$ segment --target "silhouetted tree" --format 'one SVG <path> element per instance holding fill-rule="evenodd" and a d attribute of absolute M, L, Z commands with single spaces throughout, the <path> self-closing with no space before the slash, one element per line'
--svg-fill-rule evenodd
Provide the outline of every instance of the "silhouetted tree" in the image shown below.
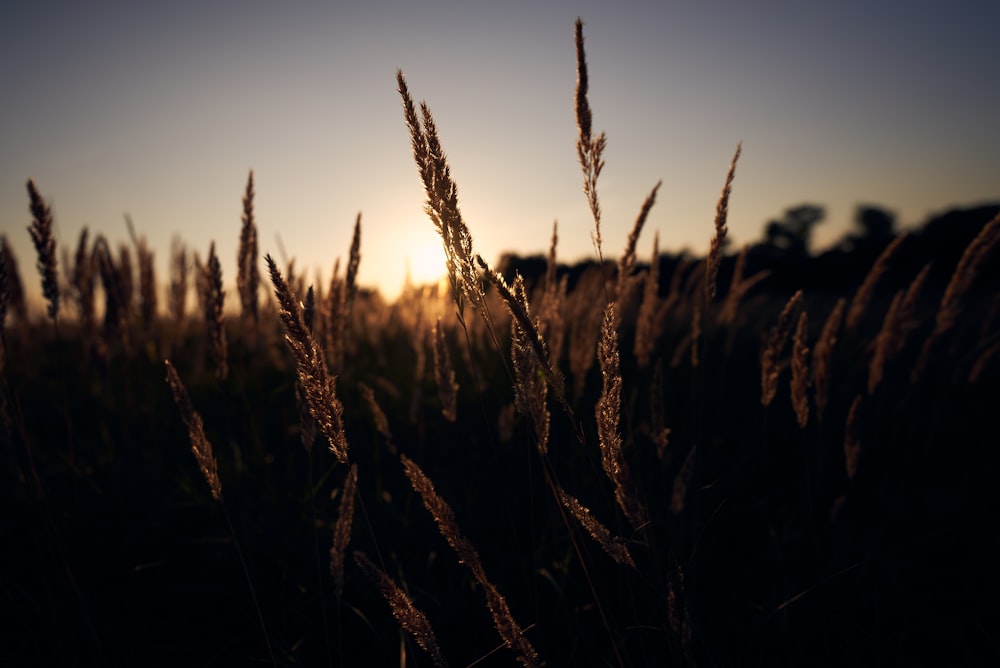
<path fill-rule="evenodd" d="M 783 219 L 770 221 L 765 228 L 765 244 L 778 251 L 780 255 L 790 255 L 794 257 L 803 257 L 808 256 L 813 227 L 821 222 L 825 216 L 825 210 L 821 205 L 803 204 L 785 210 Z"/>
<path fill-rule="evenodd" d="M 863 204 L 857 206 L 854 218 L 854 230 L 848 233 L 838 245 L 838 249 L 848 253 L 869 248 L 876 249 L 876 253 L 896 236 L 896 213 L 877 205 Z"/>

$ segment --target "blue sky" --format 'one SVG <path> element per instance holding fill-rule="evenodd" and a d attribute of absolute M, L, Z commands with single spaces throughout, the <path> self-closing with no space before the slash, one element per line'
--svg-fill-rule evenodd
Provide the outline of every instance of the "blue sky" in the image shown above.
<path fill-rule="evenodd" d="M 278 239 L 296 263 L 328 276 L 336 257 L 346 255 L 355 215 L 362 212 L 362 257 L 359 281 L 396 296 L 408 261 L 419 276 L 425 254 L 441 245 L 422 210 L 423 198 L 395 88 L 395 70 L 405 71 L 413 95 L 428 102 L 435 116 L 478 253 L 494 261 L 502 251 L 545 252 L 554 220 L 560 221 L 560 258 L 571 261 L 592 256 L 591 225 L 575 154 L 573 21 L 580 15 L 585 23 L 595 129 L 608 132 L 607 164 L 598 187 L 604 210 L 605 255 L 618 255 L 645 195 L 660 178 L 664 182 L 639 247 L 647 255 L 656 229 L 663 249 L 704 252 L 711 238 L 714 209 L 735 144 L 744 142 L 730 205 L 730 233 L 737 244 L 759 238 L 765 223 L 804 201 L 827 206 L 827 219 L 816 231 L 816 247 L 845 234 L 857 203 L 878 203 L 896 212 L 904 226 L 951 207 L 1000 200 L 995 39 L 1000 3 L 944 3 L 538 2 L 369 2 L 346 6 L 330 2 L 6 2 L 0 14 L 0 229 L 15 245 L 26 284 L 37 294 L 25 181 L 32 176 L 54 209 L 59 243 L 72 247 L 83 224 L 117 242 L 127 241 L 124 212 L 156 249 L 160 279 L 165 279 L 170 240 L 175 234 L 203 256 L 215 240 L 227 282 L 234 279 L 243 189 L 249 169 L 255 170 L 261 251 L 279 255 Z"/>

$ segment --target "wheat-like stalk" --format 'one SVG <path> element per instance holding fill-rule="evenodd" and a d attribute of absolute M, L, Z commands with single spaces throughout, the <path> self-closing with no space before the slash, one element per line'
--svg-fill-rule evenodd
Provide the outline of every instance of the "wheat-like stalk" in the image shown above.
<path fill-rule="evenodd" d="M 564 397 L 564 387 L 562 375 L 558 368 L 551 364 L 544 339 L 535 323 L 529 315 L 529 308 L 526 296 L 523 291 L 516 295 L 499 272 L 492 270 L 482 257 L 477 255 L 476 260 L 484 272 L 484 276 L 497 290 L 499 296 L 515 321 L 525 334 L 523 341 L 529 346 L 546 378 L 559 398 Z"/>
<path fill-rule="evenodd" d="M 338 602 L 342 598 L 345 580 L 344 569 L 346 550 L 350 541 L 354 512 L 354 505 L 357 487 L 357 464 L 352 464 L 346 474 L 341 492 L 341 497 L 337 520 L 334 526 L 332 542 L 330 553 L 330 568 L 335 584 L 335 592 Z"/>
<path fill-rule="evenodd" d="M 557 262 L 556 251 L 558 240 L 558 224 L 554 222 L 546 269 L 542 302 L 539 312 L 540 329 L 544 329 L 544 333 L 548 346 L 550 361 L 553 366 L 557 367 L 561 358 L 566 334 L 566 322 L 562 312 L 563 303 L 566 297 L 568 284 L 568 275 L 564 275 L 561 279 L 557 277 Z"/>
<path fill-rule="evenodd" d="M 531 334 L 524 329 L 516 318 L 512 318 L 512 359 L 515 375 L 515 406 L 520 413 L 528 417 L 534 429 L 537 447 L 542 456 L 547 455 L 550 423 L 550 416 L 547 406 L 547 396 L 548 386 L 544 370 L 534 351 L 529 338 Z M 513 288 L 514 297 L 527 308 L 527 300 L 522 277 L 518 273 Z M 539 322 L 539 330 L 544 326 Z"/>
<path fill-rule="evenodd" d="M 155 321 L 158 305 L 158 297 L 156 287 L 155 264 L 155 256 L 144 237 L 136 240 L 136 249 L 139 271 L 140 314 L 143 328 L 146 332 L 150 331 Z"/>
<path fill-rule="evenodd" d="M 858 325 L 873 295 L 878 281 L 887 271 L 892 258 L 909 234 L 905 232 L 898 236 L 884 248 L 873 264 L 855 295 L 848 310 L 845 327 L 848 332 L 853 331 Z"/>
<path fill-rule="evenodd" d="M 807 345 L 807 315 L 804 310 L 800 315 L 793 340 L 793 348 L 791 370 L 791 397 L 793 406 L 799 426 L 804 429 L 808 423 L 809 411 L 809 405 L 807 391 L 809 376 L 808 360 L 810 351 Z"/>
<path fill-rule="evenodd" d="M 434 366 L 438 389 L 438 393 L 442 406 L 442 415 L 448 422 L 455 422 L 457 417 L 456 411 L 458 387 L 447 346 L 444 329 L 439 317 L 432 328 Z"/>
<path fill-rule="evenodd" d="M 615 488 L 615 498 L 634 530 L 638 531 L 647 523 L 645 510 L 637 495 L 622 448 L 622 442 L 619 430 L 622 384 L 617 333 L 614 327 L 615 311 L 613 302 L 606 307 L 597 354 L 603 379 L 602 390 L 596 406 L 597 430 L 600 442 L 603 469 Z"/>
<path fill-rule="evenodd" d="M 212 447 L 205 434 L 202 419 L 198 412 L 194 409 L 187 392 L 176 371 L 168 359 L 164 361 L 167 373 L 166 381 L 171 390 L 183 421 L 187 429 L 192 450 L 199 467 L 209 486 L 214 500 L 222 501 L 222 489 L 218 474 L 216 461 L 213 455 Z"/>
<path fill-rule="evenodd" d="M 911 375 L 911 382 L 916 383 L 921 377 L 939 340 L 954 327 L 963 308 L 964 297 L 970 289 L 990 254 L 1000 243 L 1000 214 L 987 223 L 967 247 L 960 259 L 945 290 L 935 317 L 935 324 L 931 333 L 925 341 Z"/>
<path fill-rule="evenodd" d="M 644 279 L 643 291 L 636 320 L 633 352 L 640 368 L 644 368 L 648 365 L 660 333 L 662 320 L 658 317 L 660 304 L 659 293 L 659 235 L 657 231 L 654 236 L 652 253 L 649 268 Z"/>
<path fill-rule="evenodd" d="M 697 458 L 698 446 L 693 446 L 689 451 L 680 469 L 676 475 L 673 482 L 671 505 L 671 513 L 676 516 L 681 514 L 684 509 L 689 486 L 694 473 L 694 469 Z"/>
<path fill-rule="evenodd" d="M 361 241 L 361 213 L 359 212 L 356 217 L 355 224 L 353 229 L 352 240 L 348 256 L 348 264 L 345 273 L 345 293 L 344 298 L 346 303 L 344 309 L 345 313 L 349 314 L 357 291 L 356 280 L 359 268 L 361 257 L 360 249 Z"/>
<path fill-rule="evenodd" d="M 665 426 L 663 382 L 663 359 L 658 359 L 653 371 L 653 375 L 650 384 L 651 437 L 655 445 L 658 459 L 664 461 L 669 443 L 669 437 L 671 429 Z"/>
<path fill-rule="evenodd" d="M 636 566 L 625 541 L 620 537 L 612 536 L 607 527 L 593 516 L 590 510 L 584 506 L 574 497 L 565 492 L 561 487 L 557 491 L 563 505 L 580 524 L 614 561 L 620 564 L 630 566 L 635 570 Z"/>
<path fill-rule="evenodd" d="M 311 414 L 305 396 L 305 389 L 301 380 L 296 377 L 295 386 L 296 403 L 298 411 L 300 428 L 300 440 L 307 453 L 311 453 L 312 447 L 315 441 L 317 430 L 317 425 Z M 302 317 L 304 326 L 310 333 L 314 333 L 315 299 L 313 289 L 310 285 L 302 310 Z"/>
<path fill-rule="evenodd" d="M 226 336 L 224 306 L 225 293 L 223 286 L 221 266 L 215 251 L 214 240 L 211 244 L 204 277 L 207 294 L 204 303 L 204 317 L 208 331 L 211 344 L 216 378 L 220 383 L 224 382 L 228 374 L 228 348 Z"/>
<path fill-rule="evenodd" d="M 469 539 L 462 535 L 451 508 L 437 493 L 432 482 L 416 464 L 404 455 L 400 455 L 406 473 L 413 487 L 420 495 L 426 508 L 434 518 L 442 535 L 459 557 L 459 561 L 469 568 L 477 582 L 483 587 L 488 606 L 499 634 L 507 647 L 518 654 L 517 659 L 523 666 L 538 666 L 539 662 L 537 653 L 525 636 L 509 609 L 505 599 L 487 577 L 478 553 Z"/>
<path fill-rule="evenodd" d="M 389 451 L 395 454 L 396 450 L 390 429 L 388 419 L 377 400 L 371 387 L 362 382 L 358 382 L 358 388 L 362 395 L 372 414 L 373 421 L 377 432 L 384 438 Z"/>
<path fill-rule="evenodd" d="M 577 155 L 584 176 L 583 189 L 595 223 L 595 231 L 592 238 L 600 263 L 603 263 L 601 228 L 601 212 L 597 189 L 598 178 L 604 166 L 603 154 L 606 147 L 606 136 L 603 131 L 594 137 L 592 129 L 592 114 L 588 99 L 589 79 L 584 46 L 583 21 L 577 17 L 574 28 L 577 68 L 577 82 L 575 94 L 575 109 L 578 133 L 577 146 Z"/>
<path fill-rule="evenodd" d="M 832 358 L 846 305 L 846 299 L 840 297 L 828 316 L 814 347 L 812 365 L 817 419 L 822 421 L 828 401 L 832 372 Z"/>
<path fill-rule="evenodd" d="M 853 401 L 849 410 L 845 426 L 844 444 L 845 464 L 846 474 L 849 480 L 853 480 L 857 471 L 861 450 L 861 442 L 859 436 L 860 409 L 862 397 L 858 394 Z"/>
<path fill-rule="evenodd" d="M 770 270 L 760 270 L 748 278 L 744 279 L 745 265 L 749 247 L 745 244 L 737 258 L 730 286 L 717 321 L 731 326 L 735 323 L 739 305 L 744 297 L 751 289 L 770 275 Z"/>
<path fill-rule="evenodd" d="M 126 324 L 130 321 L 133 312 L 135 283 L 133 273 L 133 265 L 130 251 L 128 246 L 124 244 L 119 245 L 117 272 L 117 278 L 119 285 L 119 297 L 122 303 L 123 317 Z"/>
<path fill-rule="evenodd" d="M 901 306 L 905 291 L 899 291 L 894 296 L 884 317 L 882 326 L 875 340 L 875 349 L 869 367 L 867 386 L 868 395 L 873 395 L 883 376 L 885 367 L 889 360 L 903 346 L 902 325 L 900 314 Z"/>
<path fill-rule="evenodd" d="M 127 311 L 123 294 L 123 289 L 120 267 L 115 265 L 107 240 L 100 234 L 95 241 L 93 249 L 94 261 L 99 271 L 105 295 L 104 324 L 104 341 L 106 345 L 116 338 L 120 339 L 124 346 L 128 344 Z"/>
<path fill-rule="evenodd" d="M 447 664 L 441 651 L 430 623 L 425 614 L 415 606 L 408 594 L 393 581 L 391 577 L 365 557 L 360 551 L 354 551 L 355 562 L 376 585 L 389 605 L 393 615 L 402 628 L 414 638 L 420 647 L 430 655 L 434 664 L 440 668 L 445 668 Z"/>
<path fill-rule="evenodd" d="M 16 257 L 5 235 L 0 235 L 0 253 L 3 257 L 4 263 L 7 269 L 7 306 L 21 322 L 27 321 L 27 311 L 24 291 L 19 272 Z"/>
<path fill-rule="evenodd" d="M 728 230 L 727 225 L 728 207 L 736 165 L 741 153 L 741 143 L 738 143 L 735 152 L 728 169 L 724 185 L 717 204 L 714 223 L 715 231 L 706 261 L 705 301 L 708 303 L 715 299 L 717 289 L 716 282 Z"/>
<path fill-rule="evenodd" d="M 322 352 L 305 325 L 294 295 L 282 276 L 271 256 L 267 255 L 266 260 L 278 305 L 278 315 L 285 332 L 285 337 L 295 357 L 297 374 L 305 392 L 305 397 L 310 413 L 329 442 L 330 450 L 342 464 L 348 462 L 348 446 L 343 425 L 343 406 L 337 394 L 335 379 L 328 372 Z"/>
<path fill-rule="evenodd" d="M 171 256 L 168 301 L 168 311 L 172 319 L 178 324 L 183 323 L 186 313 L 188 289 L 188 279 L 190 272 L 190 257 L 187 251 L 187 247 L 176 236 L 171 243 Z"/>
<path fill-rule="evenodd" d="M 5 253 L 0 253 L 0 379 L 2 379 L 7 357 L 5 330 L 10 292 L 9 288 L 10 284 L 8 276 L 8 270 Z M 0 416 L 4 421 L 5 428 L 7 424 L 6 401 L 6 390 L 5 381 L 0 387 L 0 398 L 4 403 Z"/>
<path fill-rule="evenodd" d="M 662 180 L 656 184 L 643 203 L 633 227 L 628 236 L 625 250 L 620 258 L 615 296 L 618 305 L 616 312 L 620 318 L 624 311 L 631 302 L 632 295 L 640 280 L 633 276 L 636 260 L 636 247 L 639 237 L 653 205 L 655 204 L 657 191 L 662 184 Z M 615 323 L 617 328 L 620 323 Z"/>
<path fill-rule="evenodd" d="M 777 384 L 780 373 L 779 358 L 791 331 L 794 313 L 802 298 L 802 292 L 800 289 L 790 298 L 781 311 L 778 321 L 775 326 L 771 328 L 761 356 L 761 371 L 762 395 L 761 402 L 764 407 L 769 406 L 773 400 L 777 390 Z"/>
<path fill-rule="evenodd" d="M 74 289 L 80 313 L 81 323 L 85 332 L 91 332 L 95 318 L 94 303 L 94 290 L 95 278 L 93 256 L 88 240 L 89 234 L 88 228 L 84 226 L 81 231 L 75 253 L 71 276 L 71 282 Z"/>
<path fill-rule="evenodd" d="M 60 290 L 58 280 L 56 249 L 56 243 L 52 228 L 53 222 L 51 211 L 40 194 L 33 179 L 28 179 L 27 186 L 30 203 L 30 210 L 33 220 L 28 229 L 37 252 L 38 258 L 37 266 L 41 276 L 43 294 L 48 303 L 48 315 L 55 323 L 60 305 Z"/>
<path fill-rule="evenodd" d="M 237 288 L 240 299 L 243 318 L 249 318 L 256 324 L 258 320 L 258 288 L 260 279 L 258 268 L 258 252 L 257 229 L 254 216 L 254 173 L 250 170 L 242 202 L 243 207 L 242 224 L 237 257 Z"/>
<path fill-rule="evenodd" d="M 457 186 L 453 180 L 430 109 L 425 103 L 420 103 L 421 117 L 418 117 L 402 71 L 397 71 L 397 87 L 403 102 L 404 119 L 411 135 L 411 147 L 426 194 L 425 210 L 442 239 L 452 294 L 461 317 L 466 298 L 476 311 L 486 317 L 485 297 L 482 290 L 475 265 L 471 234 L 461 215 L 458 204 Z"/>

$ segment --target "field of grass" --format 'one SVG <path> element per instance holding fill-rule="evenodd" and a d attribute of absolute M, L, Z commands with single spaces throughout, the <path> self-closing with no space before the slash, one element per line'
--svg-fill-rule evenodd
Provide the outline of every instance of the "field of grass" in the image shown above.
<path fill-rule="evenodd" d="M 544 275 L 503 277 L 477 258 L 429 107 L 414 106 L 402 74 L 397 78 L 428 213 L 447 250 L 449 282 L 440 286 L 410 286 L 393 304 L 354 284 L 363 253 L 360 222 L 344 268 L 327 286 L 313 286 L 257 250 L 252 175 L 245 192 L 237 292 L 224 295 L 213 248 L 204 262 L 175 247 L 168 281 L 158 284 L 144 240 L 117 251 L 83 231 L 77 251 L 57 263 L 49 210 L 33 182 L 28 182 L 33 228 L 48 314 L 25 314 L 14 257 L 6 249 L 0 261 L 2 470 L 0 577 L 1 666 L 169 666 L 606 665 L 615 666 L 996 665 L 1000 658 L 1000 556 L 997 411 L 1000 383 L 1000 287 L 995 283 L 1000 217 L 982 221 L 959 257 L 940 256 L 911 233 L 886 243 L 863 279 L 829 277 L 826 290 L 800 290 L 742 254 L 725 254 L 726 215 L 739 149 L 723 183 L 710 251 L 705 258 L 637 258 L 637 241 L 657 190 L 643 203 L 628 246 L 620 255 L 601 246 L 599 179 L 605 138 L 590 128 L 585 54 L 577 26 L 579 154 L 600 262 L 575 272 L 558 263 L 555 229 Z"/>

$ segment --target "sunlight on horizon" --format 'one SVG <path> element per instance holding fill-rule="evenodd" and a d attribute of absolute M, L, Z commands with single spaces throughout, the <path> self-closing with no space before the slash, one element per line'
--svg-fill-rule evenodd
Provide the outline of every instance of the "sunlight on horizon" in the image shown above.
<path fill-rule="evenodd" d="M 416 286 L 430 285 L 438 283 L 447 277 L 446 259 L 443 246 L 440 240 L 428 240 L 419 243 L 411 248 L 404 257 L 405 267 L 411 283 Z"/>

